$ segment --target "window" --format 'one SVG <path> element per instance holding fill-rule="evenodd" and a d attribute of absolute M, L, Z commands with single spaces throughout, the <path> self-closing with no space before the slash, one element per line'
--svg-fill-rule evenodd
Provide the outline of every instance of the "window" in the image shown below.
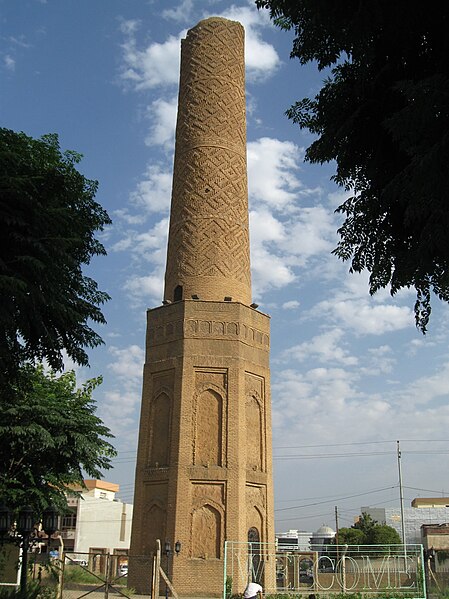
<path fill-rule="evenodd" d="M 61 530 L 65 530 L 74 529 L 76 528 L 76 519 L 77 521 L 76 511 L 71 511 L 71 512 L 62 517 L 61 524 Z"/>
<path fill-rule="evenodd" d="M 174 292 L 174 301 L 181 301 L 183 296 L 183 287 L 180 285 L 179 285 L 175 287 Z"/>

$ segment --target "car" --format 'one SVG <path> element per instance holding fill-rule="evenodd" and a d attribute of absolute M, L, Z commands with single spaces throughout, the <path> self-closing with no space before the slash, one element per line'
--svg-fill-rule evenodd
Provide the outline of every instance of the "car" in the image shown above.
<path fill-rule="evenodd" d="M 127 576 L 128 574 L 128 564 L 121 564 L 119 567 L 119 576 Z"/>

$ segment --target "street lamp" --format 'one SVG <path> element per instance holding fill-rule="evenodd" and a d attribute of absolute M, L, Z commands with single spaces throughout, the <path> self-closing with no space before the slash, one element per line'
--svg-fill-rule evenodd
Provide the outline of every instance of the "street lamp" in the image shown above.
<path fill-rule="evenodd" d="M 29 505 L 20 509 L 18 513 L 15 525 L 15 531 L 13 528 L 13 510 L 2 503 L 0 506 L 0 535 L 2 539 L 7 535 L 11 541 L 18 540 L 22 550 L 21 555 L 20 594 L 23 599 L 26 598 L 28 560 L 28 551 L 32 535 L 35 530 L 36 521 L 40 520 Z M 48 536 L 48 544 L 50 544 L 50 537 L 58 528 L 58 512 L 54 506 L 50 506 L 42 513 L 42 529 Z"/>
<path fill-rule="evenodd" d="M 166 556 L 167 562 L 167 578 L 168 580 L 170 576 L 169 569 L 169 559 L 171 555 L 172 557 L 174 553 L 179 554 L 181 550 L 181 545 L 180 541 L 176 541 L 174 551 L 172 550 L 171 545 L 169 541 L 166 541 L 164 545 L 164 552 Z M 168 584 L 166 581 L 165 595 L 166 599 L 168 599 Z"/>

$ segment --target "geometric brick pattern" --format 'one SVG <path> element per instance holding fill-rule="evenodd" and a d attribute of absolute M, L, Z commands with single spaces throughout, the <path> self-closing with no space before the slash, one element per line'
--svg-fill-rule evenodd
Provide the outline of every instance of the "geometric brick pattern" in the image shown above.
<path fill-rule="evenodd" d="M 251 293 L 247 190 L 245 93 L 244 88 L 244 32 L 241 24 L 218 18 L 204 20 L 189 32 L 182 44 L 181 70 L 169 238 L 165 292 L 165 299 L 173 300 L 174 289 L 179 285 L 183 287 L 183 298 L 195 293 L 203 299 L 221 300 L 227 295 L 246 304 L 251 303 Z"/>

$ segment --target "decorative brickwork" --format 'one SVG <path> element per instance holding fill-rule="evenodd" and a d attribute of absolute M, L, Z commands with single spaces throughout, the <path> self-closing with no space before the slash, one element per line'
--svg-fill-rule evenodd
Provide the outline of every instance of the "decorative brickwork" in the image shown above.
<path fill-rule="evenodd" d="M 245 148 L 245 113 L 243 43 L 243 29 L 240 24 L 214 17 L 198 24 L 183 42 L 172 203 L 164 305 L 148 311 L 145 366 L 135 488 L 134 515 L 130 555 L 152 554 L 157 540 L 182 543 L 181 553 L 173 558 L 170 571 L 176 592 L 186 596 L 219 596 L 223 590 L 224 540 L 274 542 L 269 365 L 269 317 L 251 307 Z M 138 582 L 137 568 L 130 557 L 128 582 L 139 593 L 149 591 Z M 274 575 L 274 562 L 259 562 L 257 568 L 262 583 Z M 248 576 L 243 572 L 232 588 L 241 592 Z"/>
<path fill-rule="evenodd" d="M 187 38 L 182 42 L 181 67 L 170 227 L 166 275 L 165 299 L 173 302 L 175 288 L 183 287 L 183 300 L 196 293 L 201 299 L 223 300 L 225 296 L 250 304 L 250 275 L 246 159 L 246 127 L 244 81 L 244 32 L 241 24 L 218 18 L 212 18 L 201 22 L 187 34 Z"/>

